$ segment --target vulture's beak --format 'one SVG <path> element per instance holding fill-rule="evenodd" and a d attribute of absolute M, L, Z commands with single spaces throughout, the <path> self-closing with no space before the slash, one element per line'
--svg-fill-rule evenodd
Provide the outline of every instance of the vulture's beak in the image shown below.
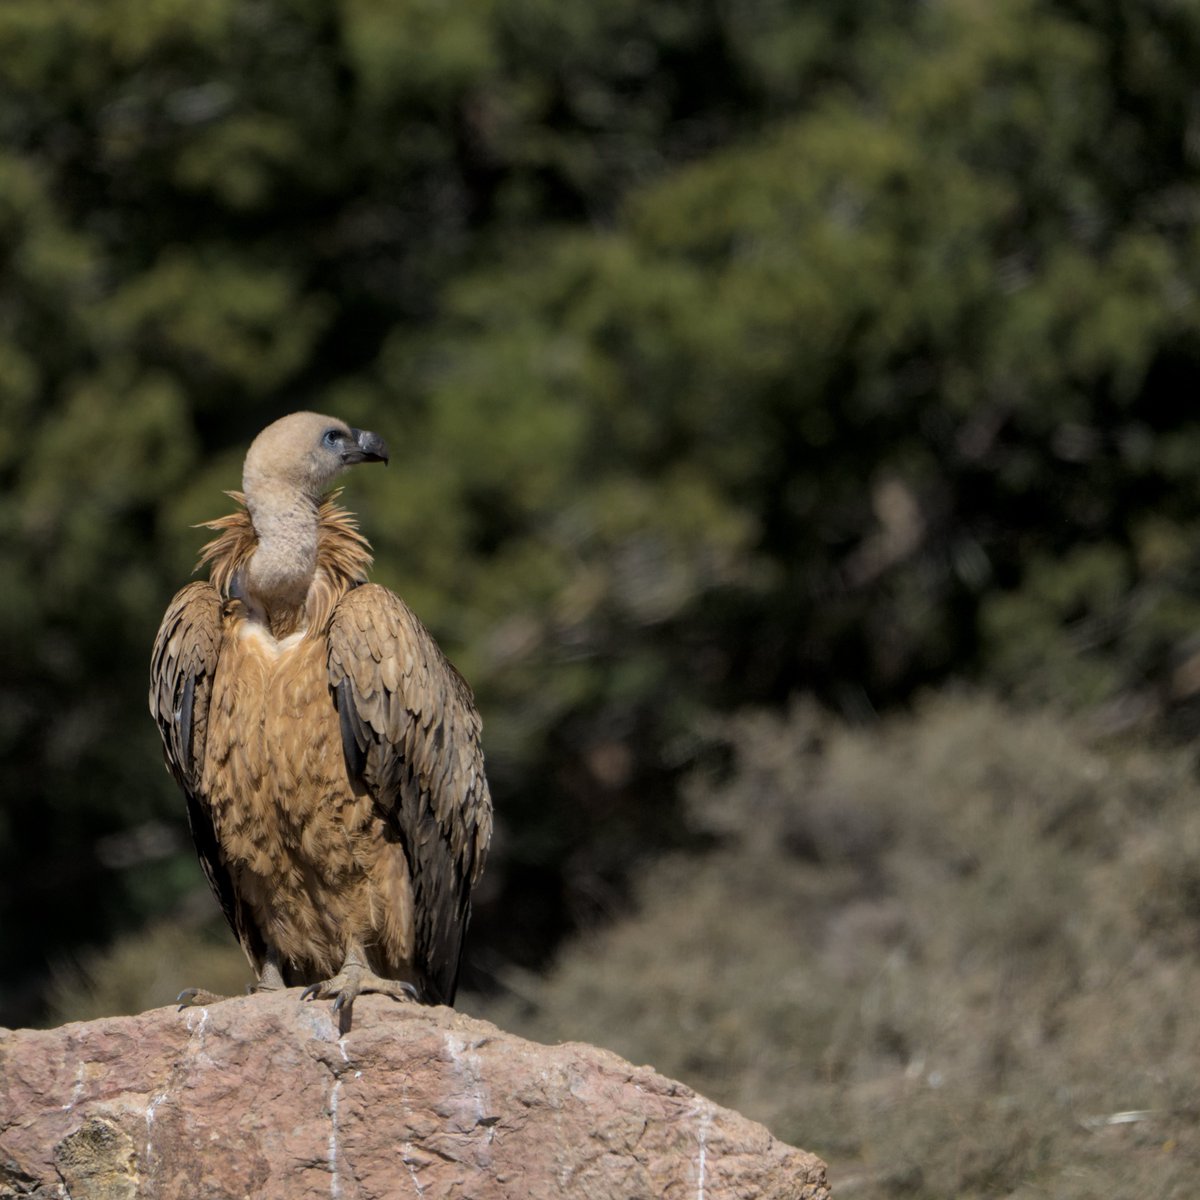
<path fill-rule="evenodd" d="M 353 444 L 347 443 L 342 453 L 343 462 L 346 466 L 366 462 L 381 461 L 387 465 L 389 458 L 387 445 L 380 436 L 370 431 L 351 428 L 350 432 L 353 439 Z"/>

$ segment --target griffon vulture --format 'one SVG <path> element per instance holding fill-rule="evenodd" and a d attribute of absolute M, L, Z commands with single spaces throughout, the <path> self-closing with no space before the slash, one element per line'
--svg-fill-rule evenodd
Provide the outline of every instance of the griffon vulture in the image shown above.
<path fill-rule="evenodd" d="M 388 460 L 382 438 L 315 413 L 295 413 L 267 426 L 248 449 L 237 511 L 206 524 L 218 534 L 201 552 L 211 580 L 187 584 L 170 603 L 153 646 L 149 703 L 162 737 L 167 766 L 185 794 L 193 838 L 212 889 L 258 977 L 255 991 L 307 984 L 306 996 L 333 998 L 346 1017 L 360 991 L 449 1005 L 454 999 L 472 888 L 481 873 L 491 832 L 492 813 L 472 692 L 410 609 L 392 591 L 366 581 L 372 553 L 351 515 L 326 494 L 337 474 L 352 464 Z M 190 1004 L 218 998 L 191 988 L 180 999 Z"/>

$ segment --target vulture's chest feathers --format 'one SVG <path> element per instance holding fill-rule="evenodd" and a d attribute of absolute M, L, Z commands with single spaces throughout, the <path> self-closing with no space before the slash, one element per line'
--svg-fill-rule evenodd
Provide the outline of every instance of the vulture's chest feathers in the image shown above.
<path fill-rule="evenodd" d="M 390 957 L 406 958 L 412 941 L 405 856 L 389 835 L 369 793 L 347 774 L 338 719 L 329 684 L 326 639 L 296 634 L 277 640 L 259 623 L 235 617 L 227 625 L 214 681 L 206 750 L 204 787 L 210 799 L 216 836 L 240 891 L 284 957 L 315 961 L 320 969 L 337 969 L 347 933 L 388 948 Z"/>

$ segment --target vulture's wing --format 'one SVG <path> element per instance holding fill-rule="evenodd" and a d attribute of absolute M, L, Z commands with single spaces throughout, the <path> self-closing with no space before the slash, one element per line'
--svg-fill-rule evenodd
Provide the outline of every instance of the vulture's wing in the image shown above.
<path fill-rule="evenodd" d="M 347 764 L 352 775 L 362 778 L 404 849 L 412 878 L 415 928 L 415 966 L 425 971 L 426 1000 L 449 1004 L 454 1000 L 472 886 L 481 872 L 491 832 L 492 815 L 480 741 L 481 723 L 468 685 L 444 656 L 422 623 L 400 599 L 379 584 L 365 584 L 347 593 L 335 608 L 329 631 L 329 675 L 340 719 Z"/>
<path fill-rule="evenodd" d="M 167 766 L 186 796 L 189 823 L 201 865 L 229 923 L 257 967 L 261 961 L 261 940 L 244 927 L 232 882 L 221 856 L 207 798 L 201 788 L 211 692 L 222 640 L 222 600 L 217 590 L 209 582 L 193 582 L 179 591 L 169 605 L 157 635 L 152 653 L 149 708 L 159 727 Z"/>

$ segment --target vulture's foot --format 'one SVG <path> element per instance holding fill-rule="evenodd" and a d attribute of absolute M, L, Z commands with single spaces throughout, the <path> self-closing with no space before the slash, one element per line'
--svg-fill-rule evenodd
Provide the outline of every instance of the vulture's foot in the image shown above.
<path fill-rule="evenodd" d="M 281 990 L 286 986 L 279 969 L 273 958 L 268 957 L 257 981 L 247 987 L 246 992 L 252 994 L 260 992 Z M 185 1008 L 211 1005 L 234 997 L 213 993 L 203 988 L 187 988 L 178 995 L 176 999 L 180 1011 Z"/>
<path fill-rule="evenodd" d="M 383 978 L 372 972 L 360 962 L 348 958 L 340 971 L 333 978 L 308 986 L 302 994 L 301 999 L 334 999 L 333 1011 L 340 1014 L 347 1025 L 354 1000 L 360 993 L 372 993 L 388 995 L 398 1000 L 411 1001 L 419 1000 L 418 992 L 412 984 L 404 981 Z"/>
<path fill-rule="evenodd" d="M 189 1007 L 201 1007 L 217 1003 L 232 998 L 227 996 L 216 994 L 201 988 L 187 988 L 179 993 L 176 999 L 179 1011 Z"/>

